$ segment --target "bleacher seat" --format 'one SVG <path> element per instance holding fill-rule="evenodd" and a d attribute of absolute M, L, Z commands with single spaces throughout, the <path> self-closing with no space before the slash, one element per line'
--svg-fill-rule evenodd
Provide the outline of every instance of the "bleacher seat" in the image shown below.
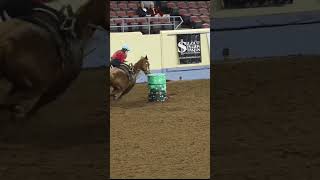
<path fill-rule="evenodd" d="M 150 18 L 149 21 L 150 19 L 150 23 L 154 24 L 159 23 L 159 19 L 157 18 Z"/>
<path fill-rule="evenodd" d="M 126 19 L 126 23 L 129 25 L 138 25 L 138 22 L 137 24 L 136 19 L 132 18 L 130 19 Z M 131 33 L 132 32 L 139 30 L 139 27 L 137 26 L 133 27 L 129 27 L 128 29 Z"/>
<path fill-rule="evenodd" d="M 135 10 L 139 7 L 136 6 L 138 5 L 134 3 L 129 3 L 128 5 L 128 9 Z"/>
<path fill-rule="evenodd" d="M 118 11 L 116 12 L 117 16 L 118 16 L 122 18 L 128 17 L 126 13 L 126 11 Z"/>
<path fill-rule="evenodd" d="M 118 17 L 114 11 L 110 11 L 110 17 L 113 18 Z"/>
<path fill-rule="evenodd" d="M 147 19 L 145 18 L 139 18 L 138 17 L 137 22 L 139 25 L 147 25 L 148 23 Z M 139 26 L 139 30 L 144 34 L 150 33 L 149 32 L 149 28 L 146 26 L 145 27 L 141 26 L 140 28 Z"/>
<path fill-rule="evenodd" d="M 122 2 L 119 4 L 118 3 L 118 7 L 121 9 L 119 10 L 127 10 L 128 8 L 127 4 L 126 4 Z"/>
<path fill-rule="evenodd" d="M 114 19 L 114 23 L 118 25 L 121 25 L 122 24 L 124 20 L 118 19 Z"/>
<path fill-rule="evenodd" d="M 189 9 L 190 14 L 193 16 L 200 16 L 200 14 L 198 10 L 196 9 Z"/>
<path fill-rule="evenodd" d="M 161 24 L 163 24 L 165 25 L 162 25 L 162 29 L 167 30 L 173 30 L 173 26 L 170 24 L 174 24 L 172 22 L 171 23 L 169 18 L 160 18 L 159 20 Z"/>
<path fill-rule="evenodd" d="M 185 9 L 180 9 L 179 11 L 179 15 L 182 16 L 190 16 L 190 13 L 187 13 L 189 12 Z"/>
<path fill-rule="evenodd" d="M 183 9 L 187 9 L 188 7 L 186 3 L 184 2 L 178 2 L 177 5 L 178 8 Z"/>
<path fill-rule="evenodd" d="M 167 7 L 173 9 L 173 8 L 177 8 L 176 4 L 172 2 L 168 2 L 167 5 Z"/>
<path fill-rule="evenodd" d="M 160 32 L 160 30 L 162 27 L 162 25 L 158 25 L 156 24 L 160 24 L 160 19 L 158 18 L 150 18 L 150 24 L 154 24 L 155 25 L 151 26 L 151 32 L 156 34 Z"/>
<path fill-rule="evenodd" d="M 210 1 L 190 1 L 186 2 L 182 1 L 161 1 L 160 3 L 158 2 L 157 4 L 164 8 L 162 12 L 169 13 L 173 16 L 176 15 L 181 16 L 184 22 L 182 27 L 191 28 L 205 28 L 209 26 L 210 22 L 210 17 L 209 19 L 210 11 Z M 148 18 L 137 18 L 138 16 L 136 13 L 138 1 L 110 1 L 110 18 L 133 18 L 124 20 L 124 24 L 133 25 L 145 25 L 149 24 Z M 173 29 L 173 26 L 165 26 L 168 24 L 174 24 L 170 20 L 170 18 L 159 18 L 153 19 L 149 19 L 151 24 L 166 24 L 164 25 L 159 25 L 151 26 L 151 32 L 157 33 L 162 29 Z M 134 31 L 140 30 L 144 33 L 149 33 L 149 27 L 133 27 L 125 28 L 125 30 Z M 111 26 L 117 25 L 121 25 L 122 21 L 121 19 L 109 21 Z M 122 31 L 122 29 L 117 27 L 112 29 L 112 32 L 118 29 L 118 31 Z"/>
<path fill-rule="evenodd" d="M 114 11 L 120 10 L 120 8 L 118 8 L 118 5 L 114 3 L 111 3 L 110 5 L 110 9 Z"/>
<path fill-rule="evenodd" d="M 113 19 L 110 19 L 110 25 L 115 26 L 116 25 Z"/>
<path fill-rule="evenodd" d="M 210 15 L 207 9 L 205 8 L 200 8 L 199 10 L 200 14 L 205 15 Z"/>
<path fill-rule="evenodd" d="M 128 19 L 127 19 L 124 21 L 128 24 L 133 24 L 137 25 L 138 23 L 137 24 L 136 19 L 132 18 Z"/>
<path fill-rule="evenodd" d="M 192 16 L 190 17 L 191 21 L 192 22 L 201 22 L 200 18 L 197 16 Z"/>
<path fill-rule="evenodd" d="M 138 23 L 141 25 L 148 24 L 148 22 L 146 18 L 137 18 L 136 21 Z"/>
<path fill-rule="evenodd" d="M 198 8 L 197 4 L 196 3 L 191 1 L 192 2 L 189 2 L 187 3 L 189 8 L 193 8 L 194 9 Z"/>
<path fill-rule="evenodd" d="M 202 23 L 201 19 L 197 16 L 192 16 L 190 17 L 192 28 L 196 29 L 197 28 L 202 28 Z"/>
<path fill-rule="evenodd" d="M 208 6 L 205 1 L 199 1 L 198 4 L 199 7 L 202 8 L 208 8 Z"/>
<path fill-rule="evenodd" d="M 202 28 L 210 28 L 210 25 L 208 23 L 204 23 L 203 25 L 202 23 Z"/>
<path fill-rule="evenodd" d="M 131 10 L 132 11 L 127 11 L 127 16 L 132 17 L 138 17 L 138 16 L 135 11 Z"/>
<path fill-rule="evenodd" d="M 117 27 L 110 27 L 110 31 L 113 32 L 117 32 L 119 28 Z M 110 20 L 110 26 L 116 26 L 117 24 L 112 20 Z"/>
<path fill-rule="evenodd" d="M 208 23 L 210 23 L 210 19 L 209 16 L 205 15 L 201 15 L 203 16 L 200 16 L 200 18 L 203 22 Z"/>

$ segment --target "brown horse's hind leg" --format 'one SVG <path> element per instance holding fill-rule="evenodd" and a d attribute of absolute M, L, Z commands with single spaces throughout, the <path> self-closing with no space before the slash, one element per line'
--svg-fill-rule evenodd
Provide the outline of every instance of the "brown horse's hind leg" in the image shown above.
<path fill-rule="evenodd" d="M 121 97 L 123 93 L 123 91 L 121 89 L 117 88 L 118 89 L 114 89 L 112 93 L 112 94 L 114 98 L 114 100 L 119 100 Z"/>
<path fill-rule="evenodd" d="M 13 119 L 17 120 L 18 119 L 22 119 L 26 118 L 28 114 L 32 109 L 36 103 L 37 103 L 40 98 L 41 95 L 38 90 L 37 92 L 35 89 L 26 89 L 18 90 L 14 88 L 8 93 L 8 95 L 6 98 L 6 104 L 12 107 Z"/>

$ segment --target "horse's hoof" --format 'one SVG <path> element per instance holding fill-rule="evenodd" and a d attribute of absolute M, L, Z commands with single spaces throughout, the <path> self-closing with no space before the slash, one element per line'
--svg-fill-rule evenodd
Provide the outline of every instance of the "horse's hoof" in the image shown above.
<path fill-rule="evenodd" d="M 26 119 L 26 115 L 21 113 L 17 114 L 18 113 L 14 113 L 12 117 L 12 120 L 16 122 L 21 122 L 25 120 Z"/>
<path fill-rule="evenodd" d="M 17 122 L 21 121 L 26 119 L 26 113 L 24 113 L 24 111 L 23 107 L 19 106 L 15 106 L 12 113 L 12 120 L 13 120 Z"/>

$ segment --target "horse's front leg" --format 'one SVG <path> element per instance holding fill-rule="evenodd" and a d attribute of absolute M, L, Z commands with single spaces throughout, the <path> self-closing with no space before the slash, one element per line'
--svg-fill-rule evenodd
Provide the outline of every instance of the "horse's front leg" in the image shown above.
<path fill-rule="evenodd" d="M 43 92 L 38 89 L 34 89 L 32 88 L 30 89 L 18 89 L 20 90 L 14 89 L 16 90 L 8 94 L 5 101 L 6 104 L 12 107 L 12 115 L 14 120 L 17 120 L 26 119 L 29 114 L 35 105 L 39 100 Z"/>

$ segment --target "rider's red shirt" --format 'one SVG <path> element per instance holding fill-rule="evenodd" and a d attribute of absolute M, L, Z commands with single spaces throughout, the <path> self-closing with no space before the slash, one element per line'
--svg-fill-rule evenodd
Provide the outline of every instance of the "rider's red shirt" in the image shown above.
<path fill-rule="evenodd" d="M 112 56 L 112 59 L 116 59 L 120 60 L 121 63 L 124 63 L 126 58 L 127 58 L 127 56 L 125 52 L 121 50 L 116 51 Z"/>

